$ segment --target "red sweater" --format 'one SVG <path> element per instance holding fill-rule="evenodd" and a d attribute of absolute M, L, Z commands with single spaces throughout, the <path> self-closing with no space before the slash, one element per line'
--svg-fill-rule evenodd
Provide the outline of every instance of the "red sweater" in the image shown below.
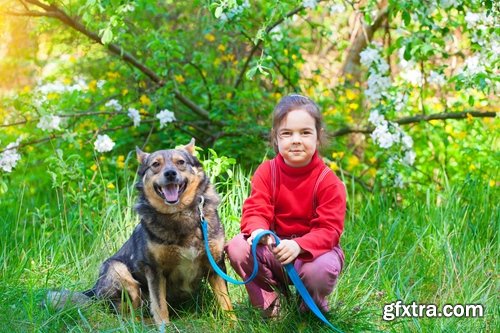
<path fill-rule="evenodd" d="M 252 231 L 260 228 L 274 230 L 280 238 L 292 238 L 297 242 L 304 252 L 298 256 L 303 260 L 310 261 L 331 250 L 339 244 L 340 237 L 343 231 L 346 206 L 346 195 L 345 186 L 331 170 L 320 183 L 316 193 L 316 215 L 313 211 L 313 190 L 317 180 L 325 165 L 316 152 L 308 166 L 297 168 L 286 165 L 281 154 L 275 157 L 277 173 L 275 208 L 273 204 L 272 195 L 271 162 L 267 161 L 261 164 L 256 171 L 252 179 L 251 194 L 244 202 L 241 226 L 242 233 L 250 235 Z"/>

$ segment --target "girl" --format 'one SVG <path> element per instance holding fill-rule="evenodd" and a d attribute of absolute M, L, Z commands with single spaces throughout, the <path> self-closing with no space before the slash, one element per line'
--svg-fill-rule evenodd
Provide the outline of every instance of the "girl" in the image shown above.
<path fill-rule="evenodd" d="M 262 163 L 256 171 L 252 179 L 250 197 L 244 202 L 241 224 L 241 233 L 233 238 L 227 245 L 226 249 L 231 265 L 244 280 L 250 275 L 253 267 L 253 259 L 250 252 L 253 240 L 262 230 L 272 230 L 281 238 L 279 246 L 274 245 L 274 238 L 268 236 L 261 239 L 260 243 L 269 246 L 258 246 L 257 259 L 259 263 L 259 273 L 253 281 L 245 285 L 252 305 L 261 310 L 264 317 L 278 317 L 280 304 L 278 291 L 286 294 L 288 281 L 283 265 L 294 262 L 294 266 L 313 299 L 322 311 L 329 311 L 327 297 L 332 292 L 344 262 L 344 255 L 340 247 L 339 242 L 343 229 L 346 206 L 346 194 L 344 185 L 324 163 L 318 155 L 317 148 L 321 143 L 323 135 L 322 118 L 319 108 L 311 99 L 300 95 L 290 95 L 282 98 L 274 110 L 271 140 L 277 156 L 273 160 Z M 302 303 L 301 310 L 306 311 L 306 306 Z"/>

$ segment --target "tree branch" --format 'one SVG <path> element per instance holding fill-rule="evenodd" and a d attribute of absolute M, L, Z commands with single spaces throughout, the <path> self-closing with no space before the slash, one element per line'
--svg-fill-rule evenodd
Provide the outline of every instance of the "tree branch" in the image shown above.
<path fill-rule="evenodd" d="M 240 73 L 234 85 L 234 90 L 236 90 L 241 83 L 250 63 L 250 62 L 254 55 L 256 51 L 260 48 L 262 43 L 262 39 L 260 39 L 253 47 L 248 55 L 244 65 L 240 72 Z M 305 7 L 301 6 L 297 8 L 288 13 L 283 17 L 281 18 L 271 25 L 266 29 L 266 33 L 268 33 L 277 26 L 282 23 L 285 19 L 294 15 L 304 9 Z"/>
<path fill-rule="evenodd" d="M 466 111 L 462 112 L 442 113 L 427 115 L 420 115 L 402 118 L 394 121 L 392 121 L 400 125 L 404 125 L 412 123 L 417 123 L 423 121 L 437 120 L 456 119 L 464 119 L 469 117 L 480 118 L 486 117 L 493 118 L 497 116 L 497 113 L 492 111 L 485 112 L 477 111 Z M 368 127 L 355 126 L 353 127 L 346 127 L 338 130 L 334 132 L 329 135 L 331 137 L 337 137 L 352 133 L 371 133 L 376 128 L 372 126 Z"/>
<path fill-rule="evenodd" d="M 118 56 L 126 62 L 132 65 L 148 77 L 160 87 L 165 86 L 165 81 L 152 70 L 142 63 L 129 53 L 125 51 L 119 44 L 112 43 L 105 45 L 102 42 L 100 37 L 95 33 L 89 30 L 79 21 L 71 17 L 54 4 L 47 5 L 37 0 L 25 0 L 26 2 L 45 10 L 45 12 L 41 12 L 27 11 L 23 13 L 16 13 L 16 15 L 31 16 L 39 17 L 43 16 L 57 19 L 66 25 L 81 33 L 97 43 L 107 47 L 110 52 Z M 175 89 L 173 92 L 176 99 L 203 118 L 209 120 L 209 112 L 198 105 L 182 94 L 179 90 Z M 24 5 L 24 0 L 20 0 Z"/>
<path fill-rule="evenodd" d="M 355 39 L 351 45 L 349 49 L 341 71 L 342 75 L 350 74 L 359 82 L 359 76 L 360 54 L 366 47 L 371 40 L 375 32 L 382 24 L 386 19 L 389 13 L 388 6 L 387 6 L 380 10 L 372 25 L 368 26 L 362 26 L 360 30 Z"/>

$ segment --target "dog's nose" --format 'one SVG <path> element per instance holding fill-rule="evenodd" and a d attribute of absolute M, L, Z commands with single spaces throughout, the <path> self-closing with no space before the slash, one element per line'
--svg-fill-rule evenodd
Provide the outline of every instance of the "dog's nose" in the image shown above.
<path fill-rule="evenodd" d="M 177 176 L 177 172 L 174 170 L 168 170 L 164 172 L 164 174 L 165 178 L 169 181 L 175 181 Z"/>

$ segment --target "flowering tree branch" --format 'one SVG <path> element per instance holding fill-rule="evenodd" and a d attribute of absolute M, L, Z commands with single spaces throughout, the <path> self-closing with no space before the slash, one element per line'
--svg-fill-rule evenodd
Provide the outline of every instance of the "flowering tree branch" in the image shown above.
<path fill-rule="evenodd" d="M 401 118 L 392 122 L 402 125 L 421 122 L 422 121 L 440 120 L 453 119 L 465 119 L 470 117 L 479 118 L 493 118 L 497 116 L 497 113 L 493 111 L 484 112 L 478 111 L 466 111 L 462 112 L 453 112 L 441 113 L 426 115 L 420 115 Z M 329 136 L 334 137 L 338 137 L 352 133 L 370 133 L 374 131 L 375 127 L 371 126 L 367 127 L 355 126 L 353 127 L 346 127 L 338 130 L 330 134 Z"/>
<path fill-rule="evenodd" d="M 81 33 L 97 43 L 106 46 L 110 52 L 118 56 L 126 62 L 136 68 L 148 77 L 161 88 L 166 84 L 163 78 L 156 74 L 153 70 L 149 68 L 129 53 L 125 51 L 122 47 L 114 43 L 104 44 L 98 34 L 89 30 L 80 22 L 76 19 L 69 16 L 66 12 L 62 10 L 54 4 L 47 5 L 37 0 L 19 0 L 27 9 L 26 2 L 44 10 L 44 12 L 40 12 L 29 10 L 18 13 L 14 13 L 10 12 L 11 15 L 21 16 L 44 17 L 54 18 L 75 30 Z M 207 120 L 210 120 L 209 112 L 182 94 L 178 89 L 174 89 L 173 93 L 176 99 L 186 106 L 198 115 Z"/>

